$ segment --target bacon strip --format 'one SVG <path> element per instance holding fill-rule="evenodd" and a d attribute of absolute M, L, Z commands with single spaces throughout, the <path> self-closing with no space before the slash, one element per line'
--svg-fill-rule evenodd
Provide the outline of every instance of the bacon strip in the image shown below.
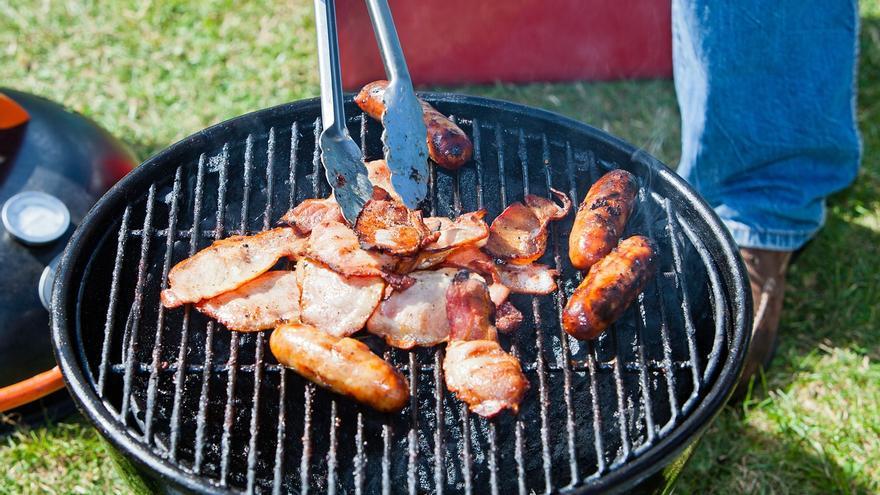
<path fill-rule="evenodd" d="M 550 190 L 562 203 L 561 207 L 555 204 L 552 200 L 533 195 L 527 195 L 522 202 L 516 202 L 507 207 L 492 223 L 486 247 L 487 251 L 495 257 L 504 261 L 517 264 L 528 264 L 539 258 L 546 251 L 547 227 L 550 221 L 562 219 L 571 210 L 571 202 L 567 195 L 554 189 Z"/>
<path fill-rule="evenodd" d="M 491 300 L 489 290 L 485 282 L 479 277 L 466 270 L 461 270 L 454 277 L 451 284 L 446 291 L 446 312 L 449 323 L 449 338 L 453 340 L 496 340 L 496 330 L 491 322 L 495 312 L 495 306 Z"/>
<path fill-rule="evenodd" d="M 440 234 L 433 242 L 424 245 L 423 251 L 432 252 L 446 251 L 468 245 L 478 245 L 489 236 L 489 228 L 483 219 L 486 214 L 486 209 L 476 211 L 463 214 L 454 220 L 443 217 L 429 217 L 425 219 L 425 225 Z"/>
<path fill-rule="evenodd" d="M 558 275 L 557 271 L 544 264 L 532 263 L 527 265 L 503 264 L 497 266 L 497 271 L 501 283 L 507 287 L 514 293 L 524 294 L 541 295 L 552 293 L 558 287 L 555 280 Z"/>
<path fill-rule="evenodd" d="M 174 266 L 170 271 L 168 277 L 169 287 L 161 292 L 161 301 L 164 306 L 170 308 L 211 298 L 237 288 L 267 271 L 283 256 L 296 257 L 304 252 L 306 242 L 291 227 L 280 227 L 251 236 L 236 236 L 216 241 L 210 246 Z"/>
<path fill-rule="evenodd" d="M 495 324 L 498 331 L 502 333 L 510 333 L 518 329 L 524 319 L 523 314 L 509 301 L 505 301 L 496 307 Z"/>
<path fill-rule="evenodd" d="M 296 229 L 298 233 L 305 236 L 309 235 L 314 227 L 325 221 L 335 221 L 341 223 L 345 223 L 341 210 L 332 196 L 324 199 L 306 199 L 282 216 L 278 223 L 286 224 Z"/>
<path fill-rule="evenodd" d="M 471 341 L 454 341 L 447 345 L 446 355 L 443 362 L 444 375 L 447 388 L 454 393 L 458 399 L 468 404 L 470 411 L 487 418 L 494 417 L 506 408 L 516 414 L 529 386 L 528 381 L 522 372 L 519 359 L 505 352 L 495 340 L 473 340 Z"/>
<path fill-rule="evenodd" d="M 320 262 L 327 266 L 332 270 L 348 277 L 381 277 L 398 290 L 412 285 L 413 280 L 406 276 L 391 273 L 397 260 L 383 256 L 379 253 L 369 252 L 361 248 L 358 238 L 355 232 L 343 223 L 331 221 L 325 221 L 313 228 L 308 244 L 307 257 Z"/>
<path fill-rule="evenodd" d="M 273 328 L 282 323 L 299 320 L 300 313 L 299 300 L 299 289 L 294 271 L 270 271 L 233 290 L 200 302 L 196 306 L 197 310 L 217 320 L 230 330 L 242 332 L 250 332 Z"/>
<path fill-rule="evenodd" d="M 401 198 L 394 188 L 391 182 L 391 172 L 385 161 L 381 159 L 364 163 L 368 172 L 368 178 L 372 185 L 383 190 L 393 199 L 401 202 Z"/>
<path fill-rule="evenodd" d="M 382 302 L 367 322 L 367 329 L 370 333 L 383 337 L 390 346 L 407 349 L 417 346 L 431 346 L 448 340 L 450 330 L 447 314 L 446 293 L 457 270 L 447 268 L 438 270 L 414 272 L 410 274 L 415 283 L 405 290 L 395 291 Z"/>
<path fill-rule="evenodd" d="M 355 225 L 355 230 L 364 248 L 382 251 L 394 255 L 407 255 L 416 253 L 424 244 L 431 242 L 438 237 L 441 233 L 431 233 L 423 221 L 421 212 L 408 209 L 402 202 L 391 200 L 378 200 L 374 199 L 369 201 L 359 215 Z"/>
<path fill-rule="evenodd" d="M 316 327 L 336 337 L 346 337 L 362 329 L 367 320 L 379 304 L 386 286 L 380 277 L 346 277 L 305 259 L 298 264 L 296 274 L 301 292 L 300 301 L 302 322 Z"/>

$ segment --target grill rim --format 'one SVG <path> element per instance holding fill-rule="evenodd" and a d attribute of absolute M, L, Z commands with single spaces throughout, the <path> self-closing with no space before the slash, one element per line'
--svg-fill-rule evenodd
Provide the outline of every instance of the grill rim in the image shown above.
<path fill-rule="evenodd" d="M 113 232 L 103 228 L 108 221 L 115 223 L 118 203 L 127 205 L 141 198 L 141 193 L 134 199 L 131 193 L 157 181 L 164 172 L 173 175 L 174 166 L 180 158 L 201 152 L 205 145 L 218 142 L 218 134 L 248 126 L 248 122 L 258 122 L 311 110 L 319 105 L 318 97 L 287 103 L 238 116 L 201 130 L 166 148 L 149 158 L 110 189 L 91 209 L 76 229 L 64 251 L 52 294 L 51 325 L 53 348 L 67 386 L 77 406 L 107 441 L 138 466 L 156 474 L 164 482 L 197 493 L 239 493 L 205 478 L 189 473 L 180 465 L 162 456 L 153 448 L 128 433 L 129 427 L 119 422 L 92 388 L 86 363 L 82 362 L 82 343 L 75 333 L 77 315 L 82 302 L 79 276 L 84 276 L 91 258 L 83 251 Z M 554 112 L 502 100 L 451 93 L 419 92 L 420 96 L 431 102 L 461 104 L 491 112 L 511 112 L 529 121 L 549 121 L 629 154 L 631 160 L 642 162 L 685 199 L 695 215 L 710 227 L 700 238 L 713 240 L 721 248 L 720 255 L 714 259 L 729 295 L 726 308 L 729 313 L 728 355 L 702 399 L 684 420 L 637 458 L 629 461 L 615 471 L 605 474 L 588 486 L 575 487 L 566 493 L 588 493 L 626 490 L 655 473 L 677 456 L 710 425 L 727 401 L 741 372 L 751 332 L 752 302 L 745 268 L 732 237 L 710 206 L 673 171 L 655 157 L 623 140 L 589 125 Z M 350 104 L 352 95 L 346 94 L 346 102 Z M 74 310 L 68 311 L 72 302 Z"/>

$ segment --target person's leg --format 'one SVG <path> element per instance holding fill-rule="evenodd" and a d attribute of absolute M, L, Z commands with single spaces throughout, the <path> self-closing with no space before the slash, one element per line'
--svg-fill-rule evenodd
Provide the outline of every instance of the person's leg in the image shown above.
<path fill-rule="evenodd" d="M 709 0 L 672 0 L 674 81 L 682 119 L 682 156 L 678 172 L 702 194 L 726 224 L 741 248 L 750 271 L 756 310 L 756 328 L 744 378 L 769 359 L 782 300 L 785 267 L 791 251 L 798 249 L 814 235 L 824 221 L 825 197 L 849 185 L 857 173 L 861 147 L 855 120 L 855 74 L 859 10 L 855 0 L 801 0 L 716 2 Z"/>
<path fill-rule="evenodd" d="M 855 72 L 858 22 L 858 8 L 854 0 L 801 0 L 716 2 L 711 0 L 673 0 L 673 55 L 675 84 L 682 117 L 682 156 L 678 172 L 699 190 L 726 223 L 740 247 L 792 251 L 802 246 L 821 226 L 824 215 L 824 200 L 828 195 L 848 185 L 857 174 L 860 146 L 855 120 Z"/>

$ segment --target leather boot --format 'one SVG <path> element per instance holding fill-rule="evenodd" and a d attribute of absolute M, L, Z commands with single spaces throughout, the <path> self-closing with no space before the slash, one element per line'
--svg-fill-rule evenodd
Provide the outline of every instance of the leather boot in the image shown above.
<path fill-rule="evenodd" d="M 785 291 L 785 273 L 792 255 L 792 251 L 775 251 L 752 248 L 741 248 L 740 252 L 747 268 L 750 281 L 754 310 L 754 318 L 751 342 L 748 350 L 742 375 L 731 400 L 740 400 L 744 398 L 752 378 L 759 382 L 758 374 L 759 370 L 768 368 L 777 348 L 777 334 Z"/>

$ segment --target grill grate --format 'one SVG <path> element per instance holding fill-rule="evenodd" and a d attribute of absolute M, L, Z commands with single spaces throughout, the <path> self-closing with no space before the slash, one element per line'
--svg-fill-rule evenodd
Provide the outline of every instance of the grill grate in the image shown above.
<path fill-rule="evenodd" d="M 598 486 L 671 435 L 705 398 L 732 346 L 729 299 L 712 253 L 681 211 L 681 199 L 659 190 L 642 154 L 618 156 L 572 131 L 558 132 L 542 121 L 529 122 L 452 101 L 437 105 L 450 113 L 474 140 L 474 162 L 455 173 L 431 169 L 429 191 L 431 214 L 454 215 L 485 206 L 491 219 L 508 204 L 530 193 L 548 196 L 550 187 L 568 192 L 576 205 L 592 182 L 610 168 L 627 167 L 642 178 L 638 209 L 627 234 L 644 233 L 656 239 L 660 249 L 658 274 L 622 320 L 595 342 L 578 342 L 561 331 L 561 315 L 566 298 L 583 278 L 568 263 L 565 240 L 573 218 L 552 224 L 548 249 L 542 261 L 561 270 L 560 289 L 552 296 L 512 298 L 527 318 L 517 334 L 501 337 L 503 346 L 519 358 L 532 385 L 519 415 L 489 421 L 470 414 L 444 389 L 441 348 L 404 351 L 388 348 L 373 336 L 362 340 L 408 375 L 412 390 L 411 404 L 400 415 L 384 416 L 327 393 L 279 366 L 267 349 L 266 334 L 232 333 L 188 307 L 167 312 L 157 301 L 172 265 L 218 238 L 268 229 L 277 217 L 306 197 L 323 197 L 329 192 L 315 145 L 321 125 L 314 104 L 290 123 L 291 115 L 277 113 L 263 120 L 246 116 L 224 130 L 226 141 L 205 141 L 198 154 L 181 156 L 164 168 L 173 175 L 145 186 L 141 197 L 124 207 L 92 253 L 79 286 L 76 326 L 81 358 L 89 382 L 120 429 L 153 455 L 200 479 L 205 490 L 222 488 L 247 492 L 399 492 L 532 493 Z M 369 160 L 381 155 L 378 124 L 360 114 L 348 122 Z"/>

